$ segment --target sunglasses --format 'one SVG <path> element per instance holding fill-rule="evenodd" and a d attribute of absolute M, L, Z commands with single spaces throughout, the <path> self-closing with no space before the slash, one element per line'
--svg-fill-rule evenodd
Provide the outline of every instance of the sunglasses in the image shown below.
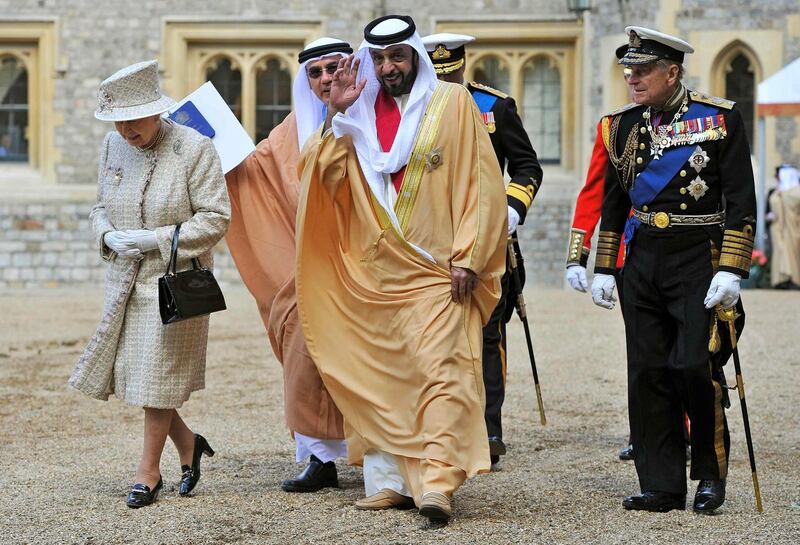
<path fill-rule="evenodd" d="M 310 79 L 317 79 L 321 77 L 324 71 L 329 75 L 333 75 L 336 71 L 338 67 L 338 63 L 330 63 L 323 68 L 319 67 L 314 67 L 307 70 L 307 74 Z"/>

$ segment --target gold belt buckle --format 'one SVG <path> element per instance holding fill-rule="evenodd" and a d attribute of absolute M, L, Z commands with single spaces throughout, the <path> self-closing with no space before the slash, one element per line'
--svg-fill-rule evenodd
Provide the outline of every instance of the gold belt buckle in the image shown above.
<path fill-rule="evenodd" d="M 657 228 L 662 229 L 667 228 L 670 224 L 670 220 L 669 215 L 665 212 L 656 212 L 653 217 L 653 223 Z"/>

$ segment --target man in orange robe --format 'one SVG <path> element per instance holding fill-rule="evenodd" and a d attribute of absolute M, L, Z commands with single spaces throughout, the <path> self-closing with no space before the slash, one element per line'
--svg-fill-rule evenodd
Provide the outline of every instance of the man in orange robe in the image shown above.
<path fill-rule="evenodd" d="M 299 55 L 300 68 L 293 84 L 294 111 L 259 144 L 256 150 L 226 176 L 232 207 L 232 222 L 225 238 L 243 280 L 255 299 L 276 357 L 283 365 L 286 421 L 296 441 L 296 462 L 309 459 L 308 466 L 295 478 L 283 482 L 282 487 L 286 492 L 313 492 L 324 487 L 339 486 L 334 459 L 346 456 L 342 416 L 323 384 L 315 365 L 307 351 L 298 319 L 295 292 L 295 221 L 299 190 L 297 163 L 300 150 L 310 134 L 318 130 L 324 121 L 331 80 L 339 59 L 353 51 L 346 42 L 326 37 L 310 43 Z"/>
<path fill-rule="evenodd" d="M 367 498 L 356 503 L 361 509 L 419 506 L 420 514 L 434 521 L 446 521 L 451 515 L 451 496 L 466 478 L 490 469 L 483 408 L 485 398 L 481 370 L 482 327 L 498 302 L 500 277 L 504 271 L 506 228 L 505 191 L 498 162 L 474 102 L 465 87 L 439 81 L 410 16 L 384 16 L 365 28 L 365 39 L 356 55 L 340 62 L 332 87 L 326 130 L 316 142 L 309 143 L 300 160 L 302 191 L 298 214 L 297 292 L 301 321 L 309 349 L 325 384 L 345 417 L 349 462 L 363 466 Z"/>

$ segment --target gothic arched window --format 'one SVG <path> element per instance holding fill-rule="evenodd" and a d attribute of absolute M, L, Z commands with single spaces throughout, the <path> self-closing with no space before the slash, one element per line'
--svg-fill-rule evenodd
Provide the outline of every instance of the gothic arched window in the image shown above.
<path fill-rule="evenodd" d="M 755 93 L 755 75 L 749 59 L 745 55 L 740 53 L 734 57 L 726 68 L 725 79 L 725 97 L 736 102 L 737 108 L 743 117 L 746 134 L 749 142 L 753 143 Z"/>
<path fill-rule="evenodd" d="M 561 159 L 561 79 L 559 71 L 549 58 L 540 56 L 527 63 L 523 73 L 523 106 L 522 117 L 524 124 L 532 143 L 538 154 L 540 162 L 551 163 L 558 163 Z"/>
<path fill-rule="evenodd" d="M 28 95 L 28 73 L 24 65 L 17 58 L 10 56 L 0 57 L 0 161 L 27 161 L 29 152 L 28 147 L 28 116 L 29 112 Z"/>
<path fill-rule="evenodd" d="M 489 56 L 481 59 L 476 65 L 473 78 L 476 82 L 484 84 L 507 93 L 511 93 L 510 78 L 508 67 L 498 58 L 493 56 Z"/>
<path fill-rule="evenodd" d="M 258 65 L 256 72 L 256 141 L 266 138 L 271 130 L 276 126 L 281 123 L 291 110 L 292 96 L 292 77 L 288 70 L 282 67 L 279 60 L 272 58 Z"/>
<path fill-rule="evenodd" d="M 211 82 L 223 98 L 239 121 L 242 121 L 242 76 L 241 72 L 229 58 L 221 57 L 207 65 L 206 70 L 206 80 Z"/>

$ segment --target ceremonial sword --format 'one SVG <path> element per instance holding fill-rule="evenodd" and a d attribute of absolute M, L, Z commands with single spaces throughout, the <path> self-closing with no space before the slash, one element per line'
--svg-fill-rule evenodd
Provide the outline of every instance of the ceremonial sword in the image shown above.
<path fill-rule="evenodd" d="M 716 312 L 720 320 L 728 323 L 735 369 L 737 386 L 735 388 L 738 392 L 742 414 L 747 445 L 755 497 L 757 512 L 763 512 L 763 508 L 760 488 L 757 475 L 755 458 L 747 408 L 739 354 L 738 351 L 736 332 L 734 323 L 736 318 L 735 306 L 729 309 L 723 309 L 721 305 L 717 305 Z"/>
<path fill-rule="evenodd" d="M 532 346 L 531 336 L 522 289 L 522 285 L 518 268 L 514 244 L 518 240 L 514 237 L 510 236 L 507 243 L 511 278 L 513 286 L 517 293 L 517 297 L 515 307 L 519 317 L 523 324 L 530 361 L 533 375 L 539 410 L 541 424 L 546 426 L 546 417 L 541 392 L 540 385 L 535 358 Z"/>

